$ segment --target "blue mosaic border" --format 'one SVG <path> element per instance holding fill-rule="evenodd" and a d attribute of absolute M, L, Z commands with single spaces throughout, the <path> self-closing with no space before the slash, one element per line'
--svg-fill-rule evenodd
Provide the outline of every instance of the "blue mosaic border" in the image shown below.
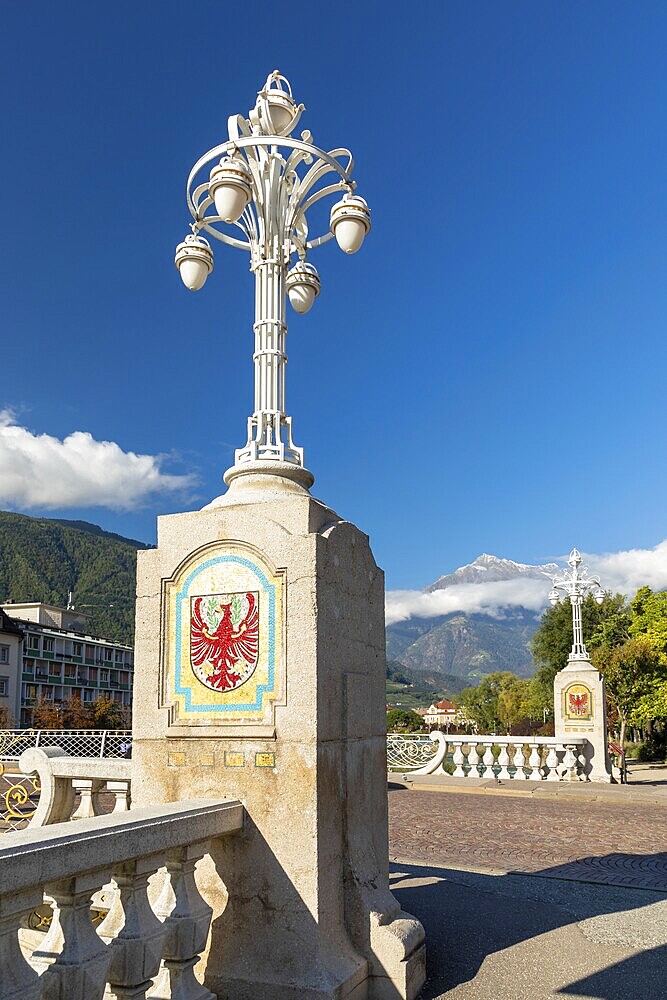
<path fill-rule="evenodd" d="M 195 568 L 185 580 L 182 587 L 176 594 L 176 618 L 175 639 L 176 649 L 175 672 L 175 693 L 185 696 L 185 709 L 189 712 L 217 713 L 247 711 L 262 711 L 264 694 L 273 692 L 275 673 L 275 620 L 276 586 L 270 583 L 262 570 L 248 559 L 233 555 L 223 555 L 209 559 Z M 243 566 L 251 571 L 262 585 L 262 590 L 268 597 L 269 607 L 268 622 L 269 626 L 268 647 L 268 683 L 257 685 L 255 702 L 247 703 L 201 704 L 193 701 L 193 689 L 182 684 L 182 631 L 183 613 L 187 604 L 188 629 L 190 616 L 190 596 L 188 592 L 192 583 L 200 573 L 220 563 L 235 563 Z"/>

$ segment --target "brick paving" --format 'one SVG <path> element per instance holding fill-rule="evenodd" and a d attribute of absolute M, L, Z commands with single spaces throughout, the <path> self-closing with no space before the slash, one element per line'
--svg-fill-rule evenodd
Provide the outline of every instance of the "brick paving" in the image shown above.
<path fill-rule="evenodd" d="M 435 866 L 518 873 L 577 881 L 667 891 L 667 810 L 650 804 L 566 797 L 553 799 L 485 794 L 389 789 L 390 838 L 390 858 Z"/>

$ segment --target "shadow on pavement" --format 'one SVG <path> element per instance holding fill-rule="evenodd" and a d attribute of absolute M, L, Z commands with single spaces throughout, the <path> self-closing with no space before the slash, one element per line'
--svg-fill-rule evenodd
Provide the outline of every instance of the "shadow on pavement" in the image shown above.
<path fill-rule="evenodd" d="M 417 917 L 425 926 L 427 945 L 427 980 L 420 1000 L 434 1000 L 468 983 L 456 996 L 493 1000 L 500 997 L 515 1000 L 540 1000 L 544 997 L 574 996 L 607 1000 L 655 1000 L 666 995 L 665 968 L 667 953 L 667 916 L 663 916 L 663 941 L 655 919 L 655 906 L 667 908 L 667 892 L 558 880 L 558 866 L 530 875 L 485 873 L 394 862 L 390 864 L 391 888 L 403 908 Z M 575 926 L 583 921 L 590 921 L 585 932 Z M 552 934 L 552 939 L 533 940 L 541 936 Z M 514 948 L 511 955 L 500 954 Z"/>
<path fill-rule="evenodd" d="M 576 981 L 558 991 L 560 995 L 567 996 L 604 998 L 610 1000 L 617 998 L 627 1000 L 656 1000 L 667 995 L 667 945 L 662 945 L 638 954 Z"/>

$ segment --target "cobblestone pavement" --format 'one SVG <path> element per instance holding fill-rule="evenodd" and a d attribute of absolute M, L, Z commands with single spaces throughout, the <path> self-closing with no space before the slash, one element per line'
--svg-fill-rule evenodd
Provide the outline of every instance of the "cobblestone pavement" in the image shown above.
<path fill-rule="evenodd" d="M 597 799 L 538 799 L 486 794 L 389 789 L 390 859 L 444 867 L 531 874 L 550 878 L 667 891 L 667 809 L 641 803 L 602 802 Z"/>

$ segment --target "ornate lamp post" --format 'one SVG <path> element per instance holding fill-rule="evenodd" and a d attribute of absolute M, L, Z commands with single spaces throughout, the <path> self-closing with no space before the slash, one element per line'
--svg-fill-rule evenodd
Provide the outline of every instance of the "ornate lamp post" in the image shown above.
<path fill-rule="evenodd" d="M 314 145 L 310 131 L 302 131 L 300 139 L 291 137 L 305 107 L 295 103 L 289 82 L 276 70 L 268 77 L 247 119 L 233 114 L 228 120 L 228 140 L 208 151 L 195 164 L 187 181 L 187 204 L 193 218 L 192 231 L 177 248 L 175 262 L 185 286 L 194 292 L 202 287 L 213 268 L 213 252 L 203 232 L 231 246 L 250 252 L 250 268 L 256 280 L 254 338 L 254 412 L 248 419 L 246 444 L 235 452 L 235 465 L 223 475 L 227 485 L 244 473 L 268 473 L 285 477 L 308 489 L 315 479 L 304 466 L 303 449 L 293 444 L 292 419 L 285 409 L 286 323 L 286 296 L 297 313 L 307 313 L 321 289 L 317 269 L 306 259 L 308 252 L 334 238 L 344 253 L 356 253 L 370 229 L 370 211 L 365 201 L 354 193 L 356 185 L 351 178 L 353 159 L 349 151 L 341 148 L 327 152 Z M 311 238 L 307 220 L 308 210 L 320 199 L 344 192 L 331 209 L 329 231 Z"/>
<path fill-rule="evenodd" d="M 561 577 L 553 577 L 553 587 L 549 594 L 549 600 L 553 607 L 558 602 L 561 591 L 569 597 L 572 608 L 573 628 L 573 646 L 569 657 L 569 661 L 589 661 L 589 656 L 584 642 L 582 624 L 582 608 L 584 596 L 588 592 L 592 592 L 596 602 L 600 605 L 604 602 L 604 594 L 599 579 L 588 575 L 588 571 L 585 566 L 580 570 L 582 559 L 578 550 L 574 547 L 569 556 L 568 563 L 572 569 L 571 573 L 564 571 Z"/>

